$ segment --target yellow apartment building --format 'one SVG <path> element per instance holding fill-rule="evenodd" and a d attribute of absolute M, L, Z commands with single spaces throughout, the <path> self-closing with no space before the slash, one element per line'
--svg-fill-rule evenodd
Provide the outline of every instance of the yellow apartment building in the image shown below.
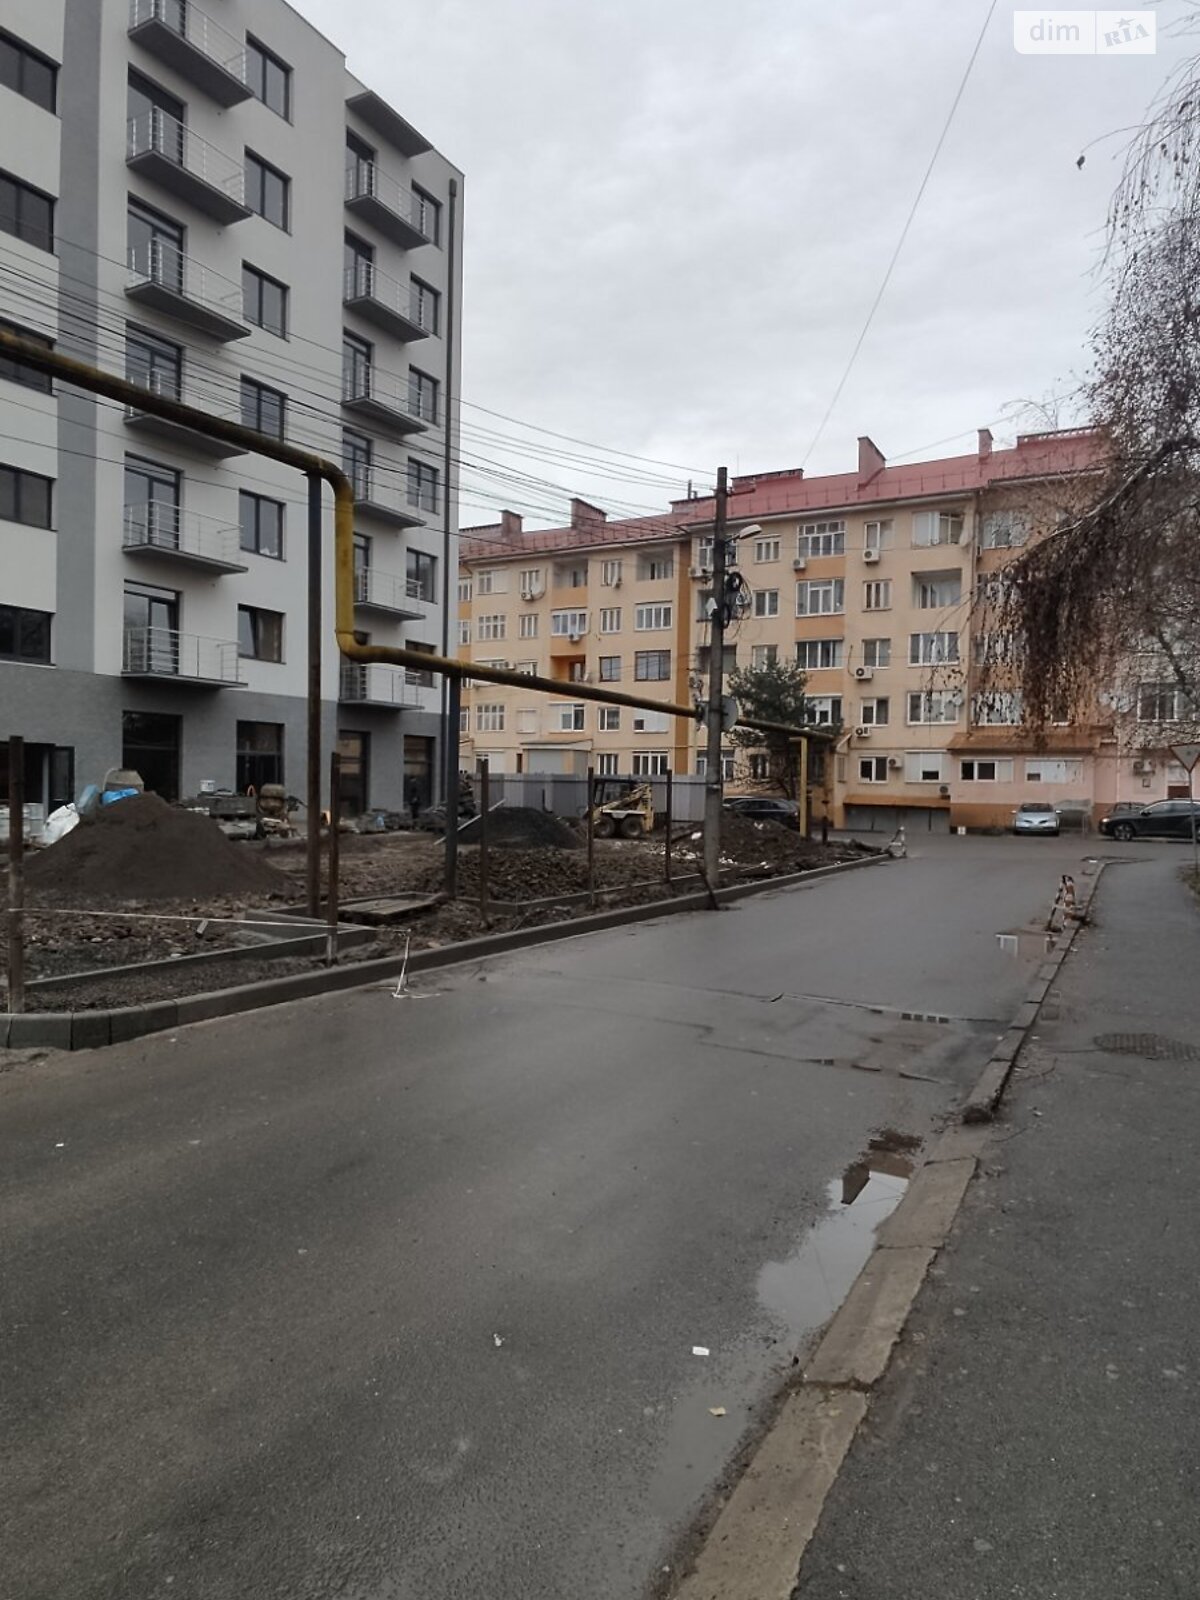
<path fill-rule="evenodd" d="M 1147 754 L 1147 737 L 1120 733 L 1108 715 L 1052 726 L 1038 741 L 1022 725 L 1019 697 L 982 674 L 994 642 L 986 610 L 974 604 L 1052 510 L 1064 510 L 1099 459 L 1100 440 L 1088 429 L 1024 435 L 1000 451 L 983 429 L 971 454 L 891 467 L 870 438 L 859 439 L 856 470 L 813 478 L 793 469 L 734 478 L 727 511 L 732 556 L 749 592 L 745 611 L 726 632 L 726 667 L 792 658 L 806 669 L 814 722 L 841 730 L 813 804 L 837 825 L 877 830 L 1005 827 L 1021 799 L 1047 800 L 1085 816 L 1097 814 L 1118 799 L 1155 799 L 1179 780 L 1168 757 Z M 459 652 L 463 659 L 504 664 L 563 680 L 614 685 L 668 701 L 692 703 L 706 690 L 714 501 L 706 498 L 676 501 L 659 517 L 610 520 L 601 509 L 575 499 L 568 527 L 531 531 L 508 511 L 495 526 L 464 529 L 460 549 Z M 463 761 L 485 756 L 501 772 L 584 772 L 639 776 L 704 771 L 704 729 L 677 719 L 475 684 L 464 693 Z M 725 777 L 733 788 L 754 788 L 765 777 L 764 759 L 730 747 L 723 759 Z"/>

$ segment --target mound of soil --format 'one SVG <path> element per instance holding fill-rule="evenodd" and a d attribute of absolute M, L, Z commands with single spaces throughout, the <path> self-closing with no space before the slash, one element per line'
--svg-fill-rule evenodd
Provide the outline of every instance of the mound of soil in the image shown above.
<path fill-rule="evenodd" d="M 580 849 L 583 843 L 580 833 L 559 817 L 536 808 L 503 806 L 488 814 L 488 846 L 528 848 Z M 460 843 L 477 844 L 480 838 L 480 820 L 478 816 L 459 831 Z"/>
<path fill-rule="evenodd" d="M 82 822 L 69 834 L 30 859 L 25 873 L 30 902 L 69 904 L 83 908 L 99 903 L 185 900 L 224 895 L 255 897 L 288 893 L 288 880 L 258 854 L 226 838 L 214 822 L 201 814 L 172 807 L 153 794 L 142 794 L 102 808 L 94 820 Z"/>

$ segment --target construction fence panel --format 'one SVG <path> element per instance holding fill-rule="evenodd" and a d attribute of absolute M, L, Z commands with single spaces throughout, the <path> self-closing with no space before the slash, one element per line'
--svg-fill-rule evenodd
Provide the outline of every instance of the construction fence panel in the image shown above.
<path fill-rule="evenodd" d="M 566 819 L 580 819 L 585 813 L 588 799 L 586 776 L 535 773 L 531 774 L 490 774 L 491 804 L 501 801 L 507 806 L 528 807 L 549 812 Z M 672 809 L 675 822 L 700 824 L 704 815 L 704 778 L 692 776 L 676 777 L 673 782 Z M 647 779 L 630 778 L 631 783 L 649 782 L 652 788 L 654 809 L 659 819 L 665 815 L 667 782 L 664 776 Z"/>

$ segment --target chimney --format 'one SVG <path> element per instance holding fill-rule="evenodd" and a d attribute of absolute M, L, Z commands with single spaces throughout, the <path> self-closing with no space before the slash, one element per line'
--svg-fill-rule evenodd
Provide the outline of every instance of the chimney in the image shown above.
<path fill-rule="evenodd" d="M 871 439 L 865 435 L 858 438 L 858 481 L 860 486 L 866 483 L 886 466 L 885 457 Z"/>
<path fill-rule="evenodd" d="M 978 457 L 980 461 L 986 460 L 991 456 L 993 445 L 993 436 L 990 430 L 986 427 L 978 430 Z"/>
<path fill-rule="evenodd" d="M 606 523 L 607 515 L 605 511 L 577 498 L 572 498 L 570 502 L 570 525 L 572 529 L 579 531 L 594 529 Z"/>
<path fill-rule="evenodd" d="M 500 516 L 500 525 L 501 537 L 505 542 L 516 543 L 520 542 L 523 532 L 523 519 L 521 515 L 508 510 L 502 510 Z"/>

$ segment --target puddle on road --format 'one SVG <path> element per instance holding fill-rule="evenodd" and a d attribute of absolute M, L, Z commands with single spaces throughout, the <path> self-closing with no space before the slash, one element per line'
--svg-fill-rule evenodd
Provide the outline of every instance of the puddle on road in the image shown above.
<path fill-rule="evenodd" d="M 698 1359 L 699 1372 L 674 1406 L 649 1495 L 656 1511 L 674 1521 L 707 1492 L 733 1454 L 747 1424 L 772 1392 L 771 1371 L 779 1381 L 792 1371 L 793 1356 L 804 1360 L 809 1339 L 833 1317 L 873 1249 L 876 1230 L 895 1208 L 907 1187 L 919 1141 L 888 1131 L 827 1187 L 828 1212 L 807 1229 L 794 1252 L 783 1260 L 765 1263 L 755 1285 L 759 1304 L 778 1328 L 777 1339 L 765 1343 L 762 1332 L 731 1351 L 713 1350 L 711 1358 Z M 719 1419 L 710 1408 L 726 1408 Z"/>
<path fill-rule="evenodd" d="M 1052 947 L 1055 935 L 1047 933 L 1044 928 L 1023 928 L 1002 932 L 996 932 L 995 936 L 1000 953 L 1010 957 L 1018 958 L 1041 959 Z"/>

